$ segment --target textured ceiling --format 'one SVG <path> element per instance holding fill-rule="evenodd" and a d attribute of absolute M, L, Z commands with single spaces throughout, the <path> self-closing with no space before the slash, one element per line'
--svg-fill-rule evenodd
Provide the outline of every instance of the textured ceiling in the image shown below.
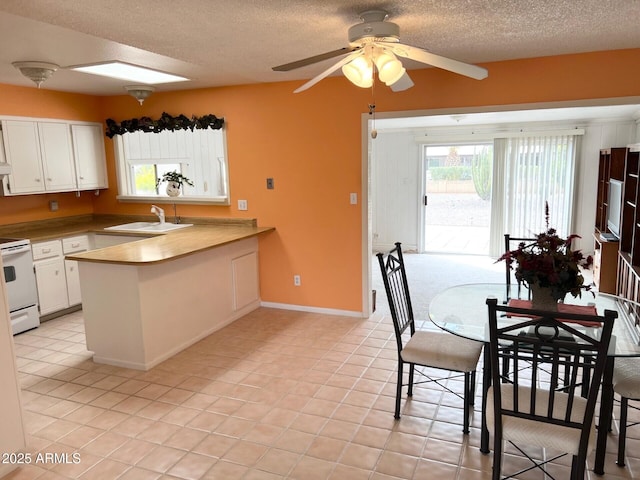
<path fill-rule="evenodd" d="M 232 1 L 206 0 L 109 0 L 1 0 L 0 5 L 0 83 L 33 86 L 11 66 L 11 62 L 31 60 L 52 62 L 63 66 L 119 60 L 189 77 L 193 81 L 159 86 L 159 91 L 313 78 L 337 60 L 330 60 L 290 72 L 273 72 L 270 67 L 347 46 L 347 28 L 359 21 L 359 13 L 372 8 L 383 8 L 389 12 L 391 20 L 399 25 L 403 43 L 421 47 L 437 54 L 472 63 L 592 51 L 640 47 L 640 0 L 420 0 L 372 1 L 308 0 L 254 0 Z M 121 95 L 127 82 L 102 78 L 61 69 L 42 86 L 46 89 L 105 95 Z"/>

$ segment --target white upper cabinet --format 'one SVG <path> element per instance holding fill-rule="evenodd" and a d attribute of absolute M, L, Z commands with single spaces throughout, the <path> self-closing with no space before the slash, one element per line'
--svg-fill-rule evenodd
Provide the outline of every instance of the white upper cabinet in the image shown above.
<path fill-rule="evenodd" d="M 88 190 L 108 188 L 102 124 L 34 119 L 17 119 L 13 117 L 1 120 L 5 159 L 12 166 L 12 172 L 2 180 L 3 195 L 11 195 Z"/>
<path fill-rule="evenodd" d="M 108 184 L 107 179 L 103 127 L 97 124 L 89 125 L 72 124 L 71 128 L 76 165 L 78 189 L 82 190 L 89 189 L 107 188 Z"/>
<path fill-rule="evenodd" d="M 26 193 L 38 193 L 44 191 L 43 170 L 36 122 L 22 121 L 2 121 L 2 132 L 6 157 L 6 161 L 12 166 L 12 173 L 4 178 L 5 193 L 15 194 Z"/>
<path fill-rule="evenodd" d="M 76 187 L 76 179 L 74 161 L 71 142 L 71 138 L 68 124 L 62 123 L 51 123 L 39 122 L 38 125 L 42 163 L 44 175 L 44 186 L 46 192 L 65 191 L 74 190 Z"/>

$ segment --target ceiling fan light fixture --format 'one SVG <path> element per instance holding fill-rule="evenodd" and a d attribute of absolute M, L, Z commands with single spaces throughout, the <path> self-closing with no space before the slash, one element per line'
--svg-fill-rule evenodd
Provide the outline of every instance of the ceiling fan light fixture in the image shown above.
<path fill-rule="evenodd" d="M 342 71 L 349 81 L 350 81 L 355 85 L 361 88 L 368 88 L 372 86 L 373 82 L 373 64 L 370 59 L 363 56 L 359 56 L 342 67 Z"/>
<path fill-rule="evenodd" d="M 395 92 L 400 92 L 408 89 L 414 86 L 414 84 L 407 72 L 406 72 L 391 86 L 391 90 Z"/>
<path fill-rule="evenodd" d="M 40 88 L 41 84 L 53 75 L 59 67 L 57 64 L 35 61 L 23 61 L 19 62 L 13 62 L 12 65 L 21 72 L 22 75 L 31 80 Z"/>
<path fill-rule="evenodd" d="M 387 21 L 388 15 L 387 11 L 374 9 L 360 13 L 361 22 L 348 29 L 349 47 L 344 47 L 300 60 L 274 67 L 273 70 L 285 72 L 324 61 L 335 57 L 344 56 L 343 58 L 295 90 L 294 94 L 304 91 L 341 68 L 343 73 L 354 85 L 364 88 L 372 87 L 374 79 L 373 67 L 378 71 L 380 81 L 391 87 L 391 91 L 398 92 L 411 88 L 414 84 L 398 57 L 438 68 L 474 79 L 480 80 L 488 77 L 488 71 L 484 68 L 431 53 L 425 49 L 400 42 L 400 30 L 397 24 Z"/>
<path fill-rule="evenodd" d="M 145 100 L 155 91 L 155 87 L 147 85 L 132 85 L 130 86 L 124 86 L 125 90 L 133 97 L 138 100 L 141 106 Z"/>
<path fill-rule="evenodd" d="M 399 42 L 400 30 L 398 25 L 386 20 L 388 16 L 387 12 L 383 10 L 370 10 L 360 14 L 361 23 L 351 26 L 348 31 L 348 38 L 351 45 L 358 45 L 365 41 L 376 41 Z"/>
<path fill-rule="evenodd" d="M 398 81 L 404 75 L 406 71 L 401 62 L 397 59 L 393 53 L 389 52 L 384 52 L 376 56 L 375 62 L 378 72 L 380 80 L 388 86 L 392 85 Z"/>

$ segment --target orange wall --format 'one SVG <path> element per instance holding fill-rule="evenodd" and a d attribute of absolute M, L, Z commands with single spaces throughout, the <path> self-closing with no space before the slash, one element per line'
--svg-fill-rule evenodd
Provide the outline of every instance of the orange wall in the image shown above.
<path fill-rule="evenodd" d="M 110 117 L 118 121 L 143 115 L 157 117 L 164 111 L 173 114 L 200 115 L 211 113 L 226 118 L 232 206 L 179 205 L 178 214 L 189 216 L 256 217 L 261 225 L 275 226 L 278 230 L 261 238 L 261 285 L 263 301 L 356 311 L 361 310 L 361 209 L 349 204 L 349 192 L 357 192 L 361 199 L 361 115 L 368 111 L 372 91 L 357 89 L 341 76 L 324 80 L 304 93 L 292 94 L 301 81 L 160 93 L 155 93 L 141 107 L 129 96 L 97 98 L 0 85 L 0 98 L 11 97 L 10 102 L 0 101 L 0 114 L 100 120 Z M 416 85 L 409 91 L 394 93 L 384 86 L 376 86 L 376 111 L 383 112 L 640 96 L 640 49 L 489 63 L 484 66 L 490 71 L 487 80 L 476 81 L 435 69 L 427 69 L 409 72 Z M 148 204 L 119 204 L 115 198 L 115 172 L 112 142 L 106 138 L 110 184 L 114 187 L 96 197 L 86 192 L 78 199 L 64 196 L 59 215 L 72 215 L 91 210 L 97 213 L 148 213 Z M 47 195 L 15 198 L 0 198 L 0 224 L 51 217 L 47 208 Z M 249 211 L 241 212 L 236 209 L 238 199 L 248 199 Z M 293 287 L 293 274 L 302 275 L 302 287 Z M 274 177 L 275 190 L 266 190 L 266 177 Z"/>

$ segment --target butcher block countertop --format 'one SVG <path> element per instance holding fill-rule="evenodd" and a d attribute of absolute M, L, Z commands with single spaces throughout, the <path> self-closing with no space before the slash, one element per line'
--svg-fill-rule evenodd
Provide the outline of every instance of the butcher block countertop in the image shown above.
<path fill-rule="evenodd" d="M 125 236 L 131 236 L 133 241 L 100 249 L 68 255 L 64 258 L 78 261 L 134 265 L 154 264 L 175 259 L 275 230 L 275 227 L 258 227 L 255 219 L 182 218 L 182 223 L 191 223 L 195 225 L 163 233 L 132 233 L 103 230 L 107 227 L 135 221 L 157 221 L 157 217 L 133 216 L 88 215 L 77 217 L 63 218 L 51 221 L 32 222 L 14 225 L 0 226 L 0 237 L 27 238 L 34 242 L 89 233 Z"/>

